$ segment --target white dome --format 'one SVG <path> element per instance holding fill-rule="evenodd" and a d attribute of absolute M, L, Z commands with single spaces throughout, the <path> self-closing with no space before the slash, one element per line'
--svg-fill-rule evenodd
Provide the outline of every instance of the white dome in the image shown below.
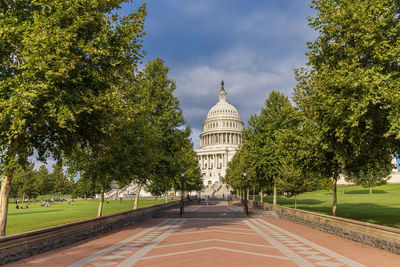
<path fill-rule="evenodd" d="M 223 116 L 234 116 L 238 118 L 240 118 L 239 114 L 237 110 L 234 106 L 230 104 L 226 101 L 221 101 L 221 100 L 217 102 L 217 104 L 212 107 L 209 111 L 207 117 L 207 119 Z"/>
<path fill-rule="evenodd" d="M 209 111 L 206 119 L 203 125 L 203 131 L 200 135 L 201 141 L 201 147 L 219 146 L 223 145 L 224 146 L 228 145 L 237 147 L 241 142 L 241 135 L 243 128 L 243 123 L 240 118 L 239 114 L 236 108 L 232 105 L 227 102 L 226 97 L 227 93 L 225 92 L 223 80 L 221 84 L 221 89 L 219 93 L 219 100 Z"/>
<path fill-rule="evenodd" d="M 224 116 L 233 116 L 240 119 L 239 113 L 235 107 L 227 102 L 226 97 L 226 93 L 223 86 L 223 82 L 221 85 L 221 90 L 219 93 L 219 100 L 216 105 L 215 105 L 210 109 L 208 113 L 207 118 L 208 119 Z"/>

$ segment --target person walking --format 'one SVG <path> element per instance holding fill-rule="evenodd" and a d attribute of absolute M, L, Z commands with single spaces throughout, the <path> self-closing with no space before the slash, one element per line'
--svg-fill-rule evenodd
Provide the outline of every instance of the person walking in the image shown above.
<path fill-rule="evenodd" d="M 229 194 L 227 197 L 228 205 L 232 205 L 232 196 Z"/>
<path fill-rule="evenodd" d="M 205 202 L 208 207 L 208 203 L 209 201 L 208 196 L 205 197 Z"/>

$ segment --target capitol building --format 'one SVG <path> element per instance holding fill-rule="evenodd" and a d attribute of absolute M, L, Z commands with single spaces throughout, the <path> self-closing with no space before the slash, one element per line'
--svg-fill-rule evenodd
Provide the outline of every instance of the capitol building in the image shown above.
<path fill-rule="evenodd" d="M 222 80 L 219 95 L 219 101 L 209 111 L 206 119 L 203 125 L 203 131 L 200 135 L 200 148 L 195 150 L 199 163 L 203 177 L 203 181 L 204 185 L 209 187 L 216 184 L 221 184 L 225 174 L 228 163 L 231 160 L 242 141 L 242 131 L 244 125 L 236 108 L 227 102 L 227 94 L 224 88 L 224 83 Z"/>

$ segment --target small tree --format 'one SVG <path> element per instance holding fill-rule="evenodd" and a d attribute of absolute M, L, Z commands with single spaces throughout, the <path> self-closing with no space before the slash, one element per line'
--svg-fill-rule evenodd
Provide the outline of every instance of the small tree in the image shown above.
<path fill-rule="evenodd" d="M 380 162 L 375 160 L 367 165 L 360 171 L 356 173 L 352 174 L 350 171 L 345 178 L 346 181 L 352 182 L 365 188 L 369 188 L 369 194 L 372 195 L 372 188 L 376 186 L 386 184 L 387 180 L 390 179 L 390 174 L 394 166 L 389 165 L 384 161 Z"/>
<path fill-rule="evenodd" d="M 37 177 L 37 173 L 34 169 L 34 163 L 30 163 L 23 167 L 19 165 L 17 169 L 16 168 L 15 175 L 15 179 L 13 184 L 11 188 L 10 196 L 17 198 L 21 198 L 22 202 L 26 198 L 24 197 L 33 198 L 37 197 L 39 193 L 36 184 Z"/>

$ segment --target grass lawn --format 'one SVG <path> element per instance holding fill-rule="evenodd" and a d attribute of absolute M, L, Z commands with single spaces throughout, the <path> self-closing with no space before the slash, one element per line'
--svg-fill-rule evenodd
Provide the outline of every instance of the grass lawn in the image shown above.
<path fill-rule="evenodd" d="M 35 230 L 58 225 L 96 217 L 99 203 L 99 200 L 75 200 L 74 205 L 70 205 L 66 202 L 57 202 L 49 207 L 43 208 L 40 206 L 40 202 L 30 205 L 28 209 L 16 210 L 14 203 L 9 205 L 6 234 L 10 235 Z M 132 210 L 134 201 L 132 200 L 123 200 L 121 204 L 119 200 L 111 200 L 109 205 L 104 202 L 103 215 L 107 215 Z M 139 200 L 139 208 L 155 205 L 155 200 L 143 200 Z M 157 199 L 157 204 L 165 203 L 165 199 Z"/>
<path fill-rule="evenodd" d="M 369 189 L 362 188 L 361 186 L 348 186 L 338 187 L 337 197 L 338 196 L 337 216 L 373 223 L 400 228 L 400 185 L 395 184 L 378 186 L 373 188 L 373 194 L 369 196 Z M 310 211 L 331 215 L 333 198 L 331 193 L 324 190 L 313 191 L 301 194 L 297 197 L 297 208 Z M 279 205 L 294 208 L 294 198 L 287 198 L 283 196 L 279 196 L 277 201 Z M 272 204 L 272 196 L 265 196 L 264 201 Z"/>

